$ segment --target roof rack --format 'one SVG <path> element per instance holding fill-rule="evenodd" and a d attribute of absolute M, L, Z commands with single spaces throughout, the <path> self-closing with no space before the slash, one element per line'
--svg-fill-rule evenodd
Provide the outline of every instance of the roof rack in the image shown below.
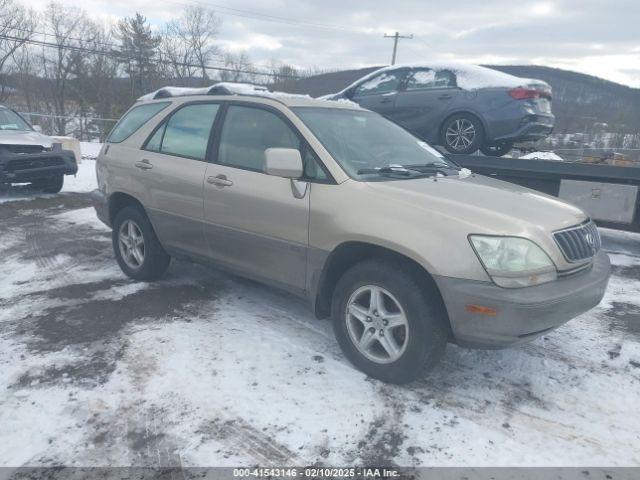
<path fill-rule="evenodd" d="M 265 96 L 271 93 L 266 87 L 258 85 L 243 83 L 220 82 L 207 87 L 196 88 L 167 86 L 142 96 L 136 100 L 141 101 L 177 97 L 182 96 L 205 95 L 260 95 Z"/>

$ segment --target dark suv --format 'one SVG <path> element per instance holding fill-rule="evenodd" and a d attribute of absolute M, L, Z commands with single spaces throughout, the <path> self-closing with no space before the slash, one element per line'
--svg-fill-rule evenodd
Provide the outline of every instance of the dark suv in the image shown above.
<path fill-rule="evenodd" d="M 445 147 L 452 154 L 468 154 L 480 150 L 487 155 L 501 156 L 510 151 L 515 142 L 537 140 L 546 137 L 553 129 L 555 118 L 551 111 L 551 87 L 541 80 L 524 79 L 479 66 L 451 64 L 390 66 L 376 71 L 362 78 L 339 93 L 322 97 L 328 99 L 348 99 L 367 109 L 377 112 L 399 124 L 427 142 Z"/>

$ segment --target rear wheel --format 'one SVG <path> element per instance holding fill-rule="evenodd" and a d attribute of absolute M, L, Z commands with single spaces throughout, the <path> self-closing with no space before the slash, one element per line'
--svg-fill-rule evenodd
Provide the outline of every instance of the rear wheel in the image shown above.
<path fill-rule="evenodd" d="M 484 130 L 481 121 L 473 115 L 465 113 L 460 113 L 450 116 L 444 123 L 441 130 L 440 143 L 445 147 L 448 152 L 455 154 L 469 154 L 478 150 L 484 141 Z"/>
<path fill-rule="evenodd" d="M 480 150 L 484 155 L 488 156 L 492 156 L 499 157 L 504 155 L 510 152 L 513 147 L 513 142 L 501 142 L 496 144 L 490 145 L 485 145 L 480 148 Z"/>
<path fill-rule="evenodd" d="M 412 276 L 404 272 L 388 261 L 370 260 L 356 265 L 345 273 L 336 286 L 332 303 L 332 312 L 334 331 L 340 347 L 349 360 L 359 369 L 370 376 L 391 383 L 406 383 L 412 381 L 434 366 L 443 354 L 447 341 L 446 315 L 435 292 L 424 290 Z"/>
<path fill-rule="evenodd" d="M 119 266 L 126 275 L 136 280 L 151 281 L 159 279 L 166 271 L 170 262 L 170 258 L 161 245 L 146 214 L 138 207 L 130 206 L 124 208 L 117 213 L 113 223 L 112 240 L 114 252 Z"/>
<path fill-rule="evenodd" d="M 32 187 L 45 193 L 59 193 L 63 187 L 64 179 L 64 175 L 60 174 L 50 177 L 36 180 L 31 183 Z"/>

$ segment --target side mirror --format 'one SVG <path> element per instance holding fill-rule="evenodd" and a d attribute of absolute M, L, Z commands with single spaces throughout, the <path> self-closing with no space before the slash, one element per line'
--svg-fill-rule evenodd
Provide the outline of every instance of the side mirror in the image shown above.
<path fill-rule="evenodd" d="M 38 133 L 42 133 L 43 130 L 41 126 L 39 125 L 32 125 L 34 131 L 36 131 Z"/>
<path fill-rule="evenodd" d="M 302 177 L 303 173 L 303 163 L 300 153 L 297 149 L 279 148 L 269 148 L 265 150 L 265 159 L 263 171 L 267 174 L 286 178 L 295 179 Z"/>

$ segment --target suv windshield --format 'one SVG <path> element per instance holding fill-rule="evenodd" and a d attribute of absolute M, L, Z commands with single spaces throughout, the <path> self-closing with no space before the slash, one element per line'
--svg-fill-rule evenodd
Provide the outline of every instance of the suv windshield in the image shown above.
<path fill-rule="evenodd" d="M 411 178 L 427 175 L 457 173 L 459 167 L 447 159 L 439 152 L 426 143 L 415 137 L 399 126 L 372 112 L 332 108 L 294 107 L 294 111 L 347 173 L 352 178 L 369 180 L 375 177 Z"/>
<path fill-rule="evenodd" d="M 32 131 L 32 129 L 28 123 L 17 114 L 13 111 L 5 107 L 0 107 L 0 130 Z"/>

